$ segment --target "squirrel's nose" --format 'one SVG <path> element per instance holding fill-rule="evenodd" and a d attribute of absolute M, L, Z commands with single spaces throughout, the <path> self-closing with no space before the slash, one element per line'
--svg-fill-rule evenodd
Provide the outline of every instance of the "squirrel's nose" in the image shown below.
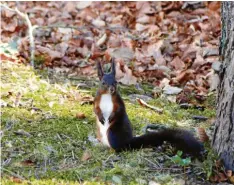
<path fill-rule="evenodd" d="M 110 86 L 109 89 L 109 91 L 112 95 L 115 91 L 115 87 L 114 86 Z"/>

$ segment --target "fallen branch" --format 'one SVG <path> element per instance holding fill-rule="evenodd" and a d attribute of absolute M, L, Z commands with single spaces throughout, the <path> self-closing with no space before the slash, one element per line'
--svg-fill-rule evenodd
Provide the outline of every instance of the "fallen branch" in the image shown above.
<path fill-rule="evenodd" d="M 140 105 L 143 105 L 141 106 L 149 108 L 155 111 L 160 114 L 163 113 L 163 110 L 159 108 L 152 106 L 146 103 L 146 102 L 139 98 L 136 98 L 136 99 Z"/>
<path fill-rule="evenodd" d="M 13 9 L 9 7 L 5 4 L 2 4 L 1 2 L 0 6 L 1 6 L 10 11 L 14 11 L 26 21 L 28 28 L 28 33 L 30 45 L 30 63 L 32 67 L 34 67 L 34 63 L 35 49 L 35 44 L 33 35 L 33 31 L 36 27 L 37 26 L 32 26 L 31 22 L 27 14 L 28 13 L 23 13 L 18 10 L 17 8 Z"/>

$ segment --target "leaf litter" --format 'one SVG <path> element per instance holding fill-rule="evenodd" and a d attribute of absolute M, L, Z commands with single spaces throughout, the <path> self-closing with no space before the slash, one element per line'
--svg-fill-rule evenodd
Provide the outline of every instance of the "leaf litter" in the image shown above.
<path fill-rule="evenodd" d="M 221 28 L 220 13 L 220 2 L 197 2 L 193 3 L 183 2 L 71 2 L 52 2 L 42 3 L 30 2 L 26 3 L 22 2 L 16 5 L 14 2 L 8 2 L 9 7 L 18 7 L 18 9 L 29 14 L 32 24 L 38 26 L 34 31 L 36 46 L 36 59 L 43 55 L 42 67 L 62 68 L 66 66 L 70 68 L 68 73 L 73 73 L 78 76 L 83 75 L 95 76 L 95 61 L 100 61 L 103 63 L 108 63 L 111 56 L 115 58 L 120 67 L 116 69 L 119 76 L 117 76 L 118 81 L 123 84 L 136 84 L 137 82 L 147 81 L 153 84 L 157 85 L 163 78 L 167 78 L 172 86 L 183 87 L 182 93 L 188 90 L 194 93 L 194 98 L 202 96 L 204 100 L 211 86 L 213 91 L 218 87 L 212 82 L 216 80 L 213 73 L 209 78 L 207 75 L 212 70 L 211 65 L 219 61 L 218 40 Z M 1 11 L 3 23 L 9 26 L 2 26 L 2 34 L 3 42 L 7 42 L 11 41 L 11 36 L 20 35 L 26 32 L 26 26 L 14 12 L 4 9 Z M 29 59 L 29 40 L 21 38 L 17 43 L 20 55 Z M 204 83 L 198 83 L 202 77 Z M 42 19 L 45 15 L 49 19 Z M 204 64 L 208 67 L 203 69 Z M 180 99 L 179 95 L 176 99 Z"/>

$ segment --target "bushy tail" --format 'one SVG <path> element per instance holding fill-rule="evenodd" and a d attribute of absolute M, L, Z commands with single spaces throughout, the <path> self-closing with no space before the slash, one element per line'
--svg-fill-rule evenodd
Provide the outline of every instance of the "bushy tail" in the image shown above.
<path fill-rule="evenodd" d="M 184 130 L 176 129 L 167 129 L 160 131 L 151 133 L 136 137 L 133 137 L 127 147 L 129 149 L 135 149 L 153 147 L 162 145 L 164 141 L 166 141 L 170 143 L 176 147 L 177 149 L 194 156 L 199 156 L 200 154 L 204 149 L 202 144 L 197 140 L 195 138 L 190 132 Z"/>

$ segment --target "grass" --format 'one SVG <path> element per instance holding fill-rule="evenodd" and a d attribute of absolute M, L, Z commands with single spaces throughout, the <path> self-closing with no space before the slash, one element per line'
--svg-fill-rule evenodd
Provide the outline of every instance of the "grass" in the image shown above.
<path fill-rule="evenodd" d="M 2 180 L 2 184 L 14 184 L 21 180 L 24 185 L 30 183 L 35 184 L 116 184 L 148 184 L 149 181 L 154 181 L 163 184 L 180 184 L 177 178 L 186 172 L 186 168 L 175 164 L 171 157 L 176 154 L 171 147 L 167 146 L 156 149 L 145 149 L 117 154 L 113 150 L 107 149 L 99 144 L 94 144 L 89 138 L 95 137 L 95 116 L 93 112 L 91 104 L 80 105 L 84 96 L 93 97 L 98 84 L 94 82 L 90 89 L 80 89 L 73 86 L 73 82 L 68 80 L 64 81 L 60 79 L 59 83 L 54 83 L 55 81 L 48 77 L 47 71 L 36 71 L 25 65 L 4 61 L 3 60 L 1 68 L 1 103 L 3 106 L 1 110 L 1 134 L 2 138 L 1 142 L 2 146 L 1 166 Z M 127 112 L 132 123 L 135 134 L 142 134 L 144 127 L 148 124 L 165 124 L 168 126 L 182 126 L 191 129 L 200 125 L 209 126 L 209 122 L 199 123 L 191 119 L 191 115 L 202 115 L 212 118 L 215 114 L 213 108 L 208 108 L 203 111 L 192 109 L 185 110 L 180 108 L 177 104 L 169 102 L 167 99 L 153 99 L 149 103 L 164 110 L 162 115 L 141 106 L 135 102 L 130 101 L 128 95 L 134 93 L 141 93 L 133 87 L 120 86 L 120 92 L 125 100 Z M 194 173 L 206 173 L 202 168 L 202 164 L 193 159 L 194 166 L 190 166 Z M 150 92 L 151 86 L 144 85 L 143 88 L 146 92 Z M 77 117 L 77 113 L 83 113 L 86 117 L 81 119 Z M 60 78 L 60 74 L 56 77 Z"/>

